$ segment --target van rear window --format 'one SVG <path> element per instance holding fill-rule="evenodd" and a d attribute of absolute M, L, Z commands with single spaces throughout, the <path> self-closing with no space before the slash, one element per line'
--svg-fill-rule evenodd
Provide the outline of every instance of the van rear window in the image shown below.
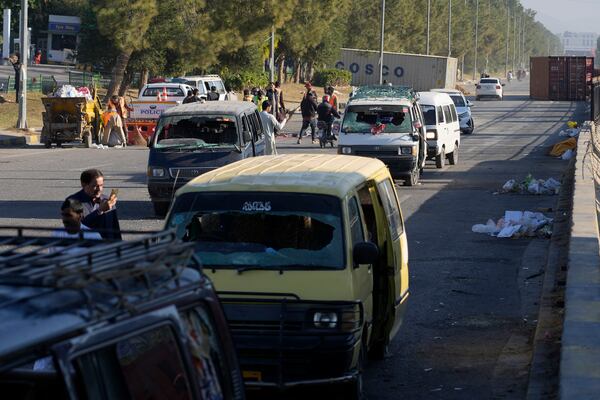
<path fill-rule="evenodd" d="M 177 87 L 165 87 L 167 88 L 159 87 L 149 87 L 144 90 L 142 96 L 147 97 L 154 97 L 162 94 L 164 89 L 166 89 L 167 96 L 180 97 L 185 97 L 186 95 L 181 88 Z"/>

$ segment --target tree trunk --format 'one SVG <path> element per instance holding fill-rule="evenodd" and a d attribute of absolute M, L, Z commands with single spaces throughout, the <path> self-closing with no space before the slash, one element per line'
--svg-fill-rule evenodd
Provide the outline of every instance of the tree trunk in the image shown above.
<path fill-rule="evenodd" d="M 127 91 L 131 85 L 131 84 L 133 80 L 133 72 L 129 70 L 127 70 L 120 86 L 118 94 L 122 97 L 126 95 Z"/>
<path fill-rule="evenodd" d="M 149 77 L 149 69 L 147 68 L 143 68 L 141 74 L 140 90 L 144 85 L 145 85 L 148 83 Z"/>
<path fill-rule="evenodd" d="M 303 64 L 299 61 L 301 60 L 296 60 L 296 62 L 294 76 L 293 80 L 296 84 L 300 83 L 301 69 L 301 65 Z"/>
<path fill-rule="evenodd" d="M 125 71 L 132 53 L 132 50 L 121 50 L 116 59 L 115 64 L 112 71 L 110 84 L 107 90 L 107 94 L 105 100 L 107 100 L 113 95 L 118 93 L 122 83 L 124 76 Z"/>
<path fill-rule="evenodd" d="M 279 61 L 277 79 L 278 81 L 283 83 L 284 81 L 285 64 L 285 59 L 286 61 L 285 55 L 281 55 L 279 58 Z"/>
<path fill-rule="evenodd" d="M 308 64 L 306 72 L 306 80 L 311 81 L 312 81 L 314 74 L 314 69 L 315 65 L 313 61 L 310 61 Z"/>

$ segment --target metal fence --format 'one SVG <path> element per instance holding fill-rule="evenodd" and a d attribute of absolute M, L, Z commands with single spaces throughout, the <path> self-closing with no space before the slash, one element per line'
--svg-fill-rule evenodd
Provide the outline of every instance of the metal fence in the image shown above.
<path fill-rule="evenodd" d="M 38 75 L 36 76 L 32 76 L 27 79 L 27 90 L 30 92 L 38 92 L 46 94 L 51 92 L 55 89 L 56 85 L 56 81 L 54 76 L 48 76 Z M 4 77 L 0 77 L 0 93 L 7 93 L 15 91 L 15 80 L 14 76 L 9 76 Z"/>
<path fill-rule="evenodd" d="M 591 120 L 596 123 L 600 123 L 600 77 L 595 77 L 592 82 L 591 101 Z"/>

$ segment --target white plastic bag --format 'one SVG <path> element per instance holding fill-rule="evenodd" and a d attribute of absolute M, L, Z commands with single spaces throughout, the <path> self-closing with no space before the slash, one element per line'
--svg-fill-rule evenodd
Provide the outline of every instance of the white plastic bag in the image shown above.
<path fill-rule="evenodd" d="M 477 233 L 484 233 L 492 235 L 500 231 L 496 224 L 493 220 L 489 219 L 485 225 L 483 224 L 479 224 L 473 225 L 472 230 L 472 232 Z"/>
<path fill-rule="evenodd" d="M 573 153 L 574 154 L 572 149 L 568 149 L 568 150 L 564 152 L 560 158 L 564 160 L 569 160 L 573 157 Z"/>

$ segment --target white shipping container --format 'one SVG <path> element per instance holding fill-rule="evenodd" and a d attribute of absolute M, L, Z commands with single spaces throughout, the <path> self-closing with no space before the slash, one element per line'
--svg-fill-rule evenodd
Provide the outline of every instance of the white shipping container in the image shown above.
<path fill-rule="evenodd" d="M 393 84 L 410 86 L 417 91 L 428 91 L 434 88 L 442 88 L 455 89 L 458 62 L 456 58 L 410 54 L 402 53 L 384 52 L 383 80 Z M 340 59 L 335 63 L 336 68 L 347 70 L 352 73 L 352 84 L 356 86 L 379 84 L 379 51 L 350 49 L 342 48 Z"/>

